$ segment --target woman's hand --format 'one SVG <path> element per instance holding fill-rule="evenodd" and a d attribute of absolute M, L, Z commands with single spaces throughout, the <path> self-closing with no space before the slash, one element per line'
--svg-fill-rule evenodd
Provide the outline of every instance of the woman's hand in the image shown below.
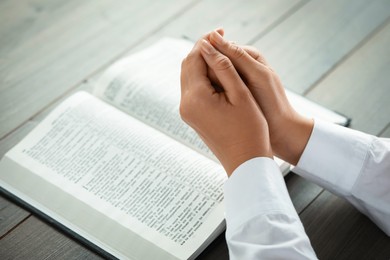
<path fill-rule="evenodd" d="M 229 176 L 242 163 L 254 157 L 272 157 L 272 151 L 270 143 L 267 123 L 254 98 L 229 59 L 214 48 L 207 40 L 207 35 L 195 44 L 194 48 L 182 62 L 181 79 L 181 95 L 180 112 L 182 119 L 195 130 L 220 161 Z M 214 72 L 224 91 L 217 91 L 211 83 L 208 74 L 209 68 Z"/>
<path fill-rule="evenodd" d="M 264 114 L 268 124 L 272 148 L 275 155 L 295 165 L 297 164 L 311 134 L 313 127 L 313 121 L 298 114 L 291 106 L 287 98 L 283 87 L 278 76 L 271 68 L 259 52 L 253 47 L 242 47 L 227 41 L 223 37 L 223 31 L 220 29 L 209 34 L 209 39 L 211 44 L 223 54 L 229 58 L 232 63 L 244 82 L 248 87 Z M 216 84 L 223 84 L 216 80 Z M 211 78 L 216 77 L 212 75 Z"/>

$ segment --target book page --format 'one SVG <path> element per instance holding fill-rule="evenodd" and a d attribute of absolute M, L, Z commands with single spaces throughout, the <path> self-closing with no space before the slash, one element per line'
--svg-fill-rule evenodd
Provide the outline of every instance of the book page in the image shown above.
<path fill-rule="evenodd" d="M 216 161 L 218 161 L 213 154 L 194 131 L 182 121 L 179 114 L 180 94 L 180 70 L 181 62 L 191 50 L 193 44 L 187 41 L 167 38 L 161 40 L 152 46 L 142 51 L 125 58 L 115 63 L 105 72 L 97 83 L 94 89 L 94 95 L 136 118 L 159 130 L 182 143 Z M 275 158 L 283 173 L 289 172 L 289 165 L 281 160 Z"/>
<path fill-rule="evenodd" d="M 180 65 L 182 60 L 188 53 L 192 47 L 187 41 L 168 39 L 163 39 L 156 44 L 144 50 L 119 61 L 112 65 L 103 75 L 95 86 L 93 94 L 116 107 L 176 139 L 205 154 L 212 157 L 212 154 L 206 146 L 193 130 L 182 121 L 179 114 L 180 92 Z"/>
<path fill-rule="evenodd" d="M 34 199 L 33 203 L 39 204 L 65 219 L 64 223 L 71 223 L 88 235 L 92 234 L 99 243 L 108 247 L 108 251 L 118 255 L 131 255 L 138 259 L 164 255 L 160 252 L 152 249 L 157 247 L 179 259 L 188 259 L 223 222 L 223 184 L 227 177 L 220 165 L 137 120 L 112 107 L 84 92 L 79 92 L 64 102 L 41 123 L 33 132 L 6 155 L 7 160 L 15 162 L 28 172 L 15 170 L 16 175 L 6 175 L 2 169 L 2 184 L 17 190 L 25 197 Z M 92 211 L 97 211 L 106 217 L 103 222 L 114 222 L 113 226 L 121 225 L 124 231 L 109 235 L 98 228 L 105 223 L 90 225 L 82 222 L 85 213 L 93 220 L 97 214 Z M 67 196 L 73 196 L 69 203 L 63 204 Z M 90 206 L 76 206 L 80 203 Z M 35 181 L 39 187 L 31 185 Z M 49 190 L 55 191 L 49 194 Z"/>

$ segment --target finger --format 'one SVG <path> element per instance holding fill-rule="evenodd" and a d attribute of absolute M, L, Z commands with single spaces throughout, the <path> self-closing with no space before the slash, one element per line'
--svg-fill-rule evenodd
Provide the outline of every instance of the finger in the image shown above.
<path fill-rule="evenodd" d="M 269 66 L 267 62 L 261 54 L 255 47 L 251 46 L 243 45 L 239 45 L 239 47 L 240 47 L 245 51 L 253 58 L 259 62 L 263 64 L 268 67 L 271 71 L 273 71 L 271 67 Z M 222 90 L 220 81 L 218 79 L 216 76 L 214 71 L 209 67 L 208 68 L 208 76 L 210 80 L 212 85 L 216 88 L 217 92 L 220 92 Z M 238 45 L 234 42 L 232 41 L 228 41 L 232 44 Z"/>
<path fill-rule="evenodd" d="M 192 82 L 199 79 L 200 75 L 196 72 L 201 72 L 203 78 L 203 74 L 207 76 L 211 75 L 211 79 L 215 79 L 214 80 L 217 86 L 219 83 L 211 69 L 207 66 L 202 65 L 206 63 L 196 57 L 200 55 L 201 41 L 205 40 L 209 41 L 211 31 L 201 37 L 194 45 L 192 49 L 185 59 L 182 61 L 181 72 L 181 88 L 182 94 L 188 86 L 193 86 L 193 84 L 187 83 L 183 81 L 188 81 Z M 219 34 L 223 36 L 225 31 L 221 28 L 217 28 L 215 31 Z M 195 71 L 190 72 L 186 72 L 190 69 Z M 204 66 L 206 69 L 206 73 L 204 73 Z"/>
<path fill-rule="evenodd" d="M 182 94 L 189 90 L 204 91 L 202 90 L 214 92 L 214 90 L 207 75 L 207 65 L 201 54 L 199 49 L 199 51 L 193 51 L 183 60 L 181 70 L 181 88 Z"/>
<path fill-rule="evenodd" d="M 210 32 L 205 34 L 200 38 L 200 39 L 196 41 L 196 43 L 194 45 L 193 50 L 195 50 L 200 49 L 200 45 L 202 41 L 203 40 L 210 41 L 210 36 L 212 32 Z M 219 35 L 224 36 L 224 29 L 222 28 L 218 28 L 214 31 L 217 32 Z"/>
<path fill-rule="evenodd" d="M 224 34 L 225 33 L 223 28 L 217 28 L 215 31 L 219 33 L 223 38 Z"/>
<path fill-rule="evenodd" d="M 239 47 L 240 47 L 244 50 L 253 58 L 259 62 L 265 65 L 265 66 L 269 67 L 269 65 L 267 61 L 266 61 L 264 57 L 255 47 L 246 45 L 239 45 Z M 233 44 L 235 44 L 234 42 Z"/>
<path fill-rule="evenodd" d="M 185 71 L 185 66 L 183 66 L 185 64 L 191 63 L 194 58 L 196 61 L 196 58 L 191 56 L 196 56 L 196 52 L 200 52 L 200 45 L 202 40 L 206 40 L 209 41 L 210 33 L 212 32 L 210 32 L 204 35 L 195 43 L 193 48 L 187 57 L 183 60 L 182 64 L 182 67 L 181 72 Z M 207 67 L 207 75 L 211 81 L 211 84 L 216 86 L 214 87 L 217 92 L 221 92 L 221 85 L 215 74 L 211 68 Z M 222 36 L 224 35 L 224 29 L 222 28 L 217 28 L 215 31 Z M 191 84 L 181 84 L 181 89 L 183 93 L 183 88 L 190 85 Z M 193 65 L 194 68 L 200 66 L 196 65 Z M 194 75 L 196 79 L 199 76 L 195 75 Z"/>
<path fill-rule="evenodd" d="M 208 65 L 208 78 L 209 78 L 211 83 L 216 90 L 218 92 L 222 92 L 224 91 L 221 83 L 217 77 L 213 69 L 211 69 Z"/>
<path fill-rule="evenodd" d="M 224 89 L 225 93 L 230 101 L 234 103 L 237 96 L 247 90 L 247 89 L 241 78 L 230 60 L 224 55 L 215 49 L 210 43 L 203 39 L 201 46 L 201 52 L 208 66 L 214 71 L 216 76 L 220 82 Z"/>
<path fill-rule="evenodd" d="M 211 82 L 211 83 L 217 92 L 223 92 L 223 89 L 221 84 L 219 80 L 216 76 L 214 71 L 209 67 L 208 68 L 208 76 Z M 224 36 L 224 29 L 220 27 L 215 30 L 217 32 L 222 36 Z M 204 40 L 210 41 L 209 37 L 211 32 L 210 33 L 206 35 L 209 36 Z"/>
<path fill-rule="evenodd" d="M 234 66 L 247 83 L 256 82 L 262 75 L 258 72 L 267 72 L 269 71 L 268 67 L 254 58 L 242 48 L 225 40 L 220 34 L 216 32 L 212 32 L 210 35 L 211 44 L 219 51 L 230 59 Z M 252 49 L 249 50 L 256 58 L 257 54 Z"/>

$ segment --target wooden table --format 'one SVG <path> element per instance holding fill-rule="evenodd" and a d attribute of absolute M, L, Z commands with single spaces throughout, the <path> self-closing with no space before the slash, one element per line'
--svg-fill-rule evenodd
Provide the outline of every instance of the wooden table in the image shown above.
<path fill-rule="evenodd" d="M 280 75 L 286 87 L 306 97 L 352 118 L 352 128 L 379 136 L 390 137 L 390 0 L 345 0 L 319 1 L 297 0 L 238 1 L 228 0 L 155 1 L 103 0 L 86 1 L 70 0 L 2 0 L 0 4 L 0 152 L 1 156 L 32 129 L 60 100 L 79 89 L 90 89 L 95 78 L 107 67 L 121 57 L 141 49 L 164 36 L 183 37 L 195 40 L 204 33 L 222 25 L 226 31 L 226 37 L 240 43 L 254 45 L 267 57 L 269 62 Z M 290 194 L 314 248 L 320 259 L 390 259 L 390 239 L 367 218 L 342 199 L 291 173 L 286 179 Z M 26 210 L 5 198 L 0 196 L 0 259 L 95 259 L 100 258 L 97 254 L 68 237 Z M 229 259 L 225 240 L 222 234 L 202 254 L 198 259 Z"/>

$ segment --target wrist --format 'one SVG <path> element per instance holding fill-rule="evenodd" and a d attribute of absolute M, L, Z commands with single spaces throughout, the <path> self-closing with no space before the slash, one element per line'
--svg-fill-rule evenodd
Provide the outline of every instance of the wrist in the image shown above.
<path fill-rule="evenodd" d="M 289 116 L 284 119 L 282 124 L 278 124 L 278 128 L 271 132 L 271 142 L 273 151 L 276 156 L 294 165 L 297 164 L 307 144 L 312 132 L 314 125 L 314 121 L 311 119 L 302 116 L 296 112 Z M 276 133 L 273 136 L 272 133 Z"/>
<path fill-rule="evenodd" d="M 229 178 L 234 171 L 234 170 L 247 161 L 259 157 L 264 157 L 268 158 L 273 159 L 273 154 L 270 142 L 265 142 L 260 144 L 256 144 L 255 142 L 250 143 L 252 144 L 242 145 L 243 146 L 232 148 L 234 149 L 228 149 L 231 151 L 225 151 L 224 156 L 220 156 L 220 161 L 224 168 Z"/>

